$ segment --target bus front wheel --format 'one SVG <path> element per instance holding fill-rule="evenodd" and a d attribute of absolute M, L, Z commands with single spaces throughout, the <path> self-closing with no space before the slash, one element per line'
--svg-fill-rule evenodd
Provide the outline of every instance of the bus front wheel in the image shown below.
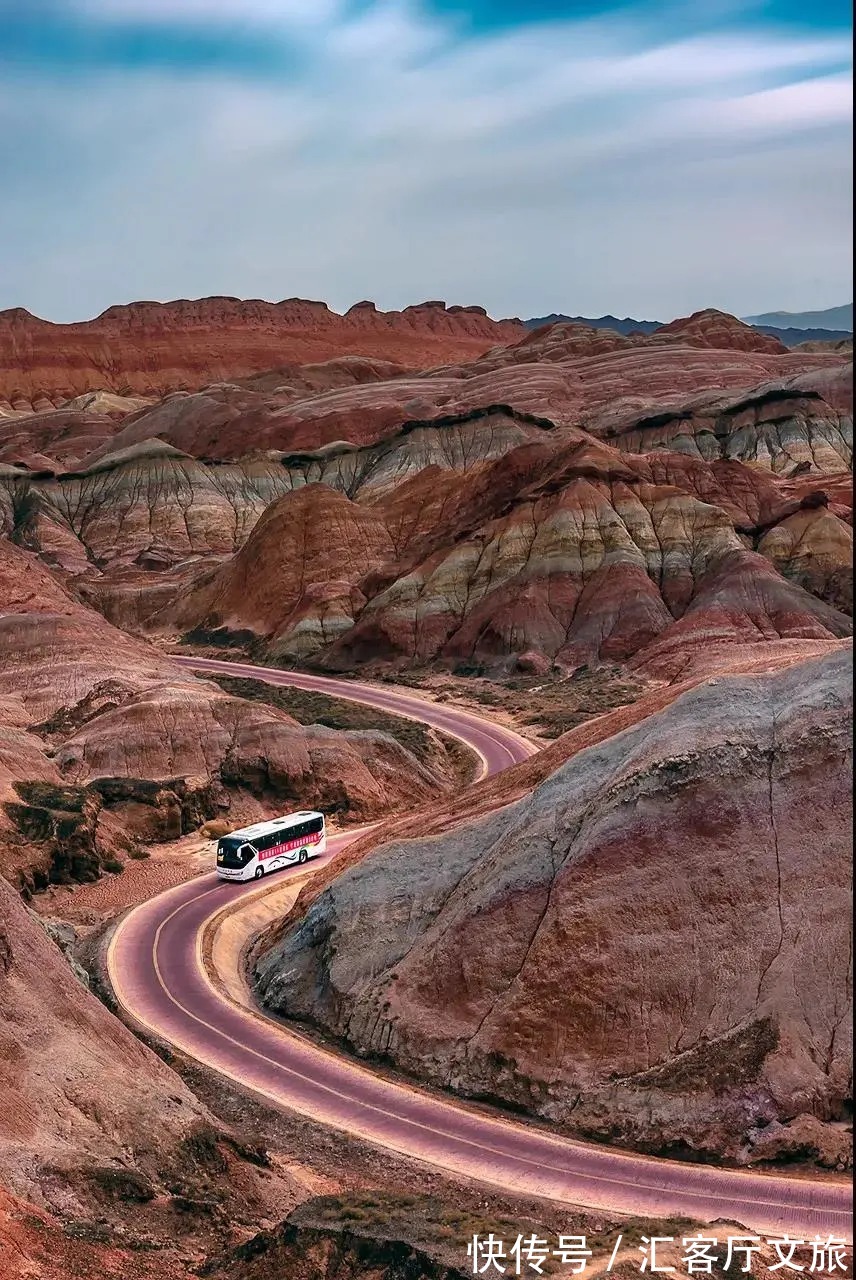
<path fill-rule="evenodd" d="M 298 860 L 299 864 L 303 864 L 307 861 L 308 853 L 306 849 L 302 849 L 299 854 Z"/>
<path fill-rule="evenodd" d="M 264 874 L 264 868 L 260 865 L 256 870 L 254 876 L 255 879 L 261 879 Z"/>

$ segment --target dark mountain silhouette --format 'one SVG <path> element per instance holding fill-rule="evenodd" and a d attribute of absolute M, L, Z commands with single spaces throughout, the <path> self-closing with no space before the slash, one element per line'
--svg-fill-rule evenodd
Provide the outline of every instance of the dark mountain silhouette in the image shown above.
<path fill-rule="evenodd" d="M 819 341 L 832 342 L 842 341 L 852 337 L 852 331 L 834 330 L 819 328 L 809 328 L 805 329 L 789 328 L 784 329 L 763 325 L 752 325 L 761 332 L 777 338 L 786 346 L 793 347 L 805 342 L 815 342 Z"/>
<path fill-rule="evenodd" d="M 651 334 L 664 322 L 629 318 L 620 319 L 611 315 L 606 315 L 595 319 L 554 313 L 547 316 L 525 320 L 524 325 L 527 329 L 534 330 L 543 325 L 564 322 L 581 324 L 597 329 L 610 329 L 625 335 L 635 332 Z"/>
<path fill-rule="evenodd" d="M 767 316 L 745 318 L 744 322 L 764 333 L 780 340 L 785 346 L 794 347 L 802 343 L 819 341 L 836 342 L 852 337 L 852 303 L 846 307 L 831 308 L 824 312 L 789 313 L 785 312 L 771 313 Z M 562 323 L 582 324 L 594 329 L 607 329 L 626 335 L 634 333 L 651 334 L 661 327 L 663 322 L 626 317 L 621 319 L 611 315 L 594 318 L 554 313 L 522 321 L 525 327 L 531 331 L 547 324 Z M 830 317 L 829 327 L 812 322 L 812 317 Z M 773 315 L 789 323 L 778 325 L 772 322 Z"/>
<path fill-rule="evenodd" d="M 853 331 L 853 303 L 844 305 L 816 311 L 795 312 L 779 311 L 744 317 L 745 322 L 757 327 L 771 326 L 777 329 L 822 330 L 830 331 L 834 330 L 843 331 L 847 335 Z"/>

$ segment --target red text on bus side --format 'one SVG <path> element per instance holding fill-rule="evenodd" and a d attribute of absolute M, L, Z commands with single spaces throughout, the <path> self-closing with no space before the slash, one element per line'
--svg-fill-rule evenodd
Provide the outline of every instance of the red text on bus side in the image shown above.
<path fill-rule="evenodd" d="M 258 854 L 259 860 L 267 860 L 289 850 L 308 845 L 314 845 L 321 842 L 321 835 L 311 840 L 306 840 L 305 838 L 295 839 L 279 844 Z"/>

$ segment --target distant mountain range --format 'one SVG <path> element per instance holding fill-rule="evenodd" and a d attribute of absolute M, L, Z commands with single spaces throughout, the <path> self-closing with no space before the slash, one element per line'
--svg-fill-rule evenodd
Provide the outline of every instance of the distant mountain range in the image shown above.
<path fill-rule="evenodd" d="M 766 313 L 754 316 L 742 317 L 744 322 L 760 328 L 771 327 L 778 329 L 790 329 L 807 330 L 811 329 L 836 330 L 849 334 L 853 329 L 853 303 L 818 311 L 792 312 L 782 311 Z"/>
<path fill-rule="evenodd" d="M 562 323 L 575 323 L 585 325 L 592 328 L 613 330 L 625 335 L 635 332 L 650 334 L 660 327 L 665 322 L 628 318 L 620 319 L 611 315 L 594 318 L 590 318 L 553 313 L 547 316 L 523 321 L 526 328 L 532 330 L 547 324 Z"/>
<path fill-rule="evenodd" d="M 752 317 L 743 317 L 743 322 L 777 338 L 787 346 L 792 347 L 807 341 L 839 341 L 852 337 L 853 303 L 820 311 L 794 313 L 786 312 L 774 312 Z M 660 328 L 663 322 L 651 320 L 638 320 L 630 317 L 620 318 L 610 315 L 594 318 L 553 313 L 547 316 L 529 319 L 523 322 L 526 328 L 532 330 L 544 325 L 562 322 L 582 324 L 595 329 L 609 329 L 625 335 L 636 333 L 649 334 Z"/>
<path fill-rule="evenodd" d="M 778 338 L 784 345 L 791 347 L 810 341 L 815 342 L 819 341 L 836 342 L 852 338 L 852 330 L 834 330 L 822 328 L 808 328 L 804 329 L 782 328 L 759 324 L 751 326 L 762 332 Z"/>

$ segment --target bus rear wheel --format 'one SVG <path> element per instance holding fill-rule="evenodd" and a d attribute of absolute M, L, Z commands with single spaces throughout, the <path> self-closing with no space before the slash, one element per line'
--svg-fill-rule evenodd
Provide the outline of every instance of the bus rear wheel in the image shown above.
<path fill-rule="evenodd" d="M 258 866 L 254 874 L 254 878 L 258 880 L 262 878 L 264 874 L 264 869 L 262 866 Z"/>
<path fill-rule="evenodd" d="M 306 849 L 302 849 L 299 854 L 298 859 L 299 864 L 303 864 L 307 861 L 308 857 L 308 853 Z"/>

